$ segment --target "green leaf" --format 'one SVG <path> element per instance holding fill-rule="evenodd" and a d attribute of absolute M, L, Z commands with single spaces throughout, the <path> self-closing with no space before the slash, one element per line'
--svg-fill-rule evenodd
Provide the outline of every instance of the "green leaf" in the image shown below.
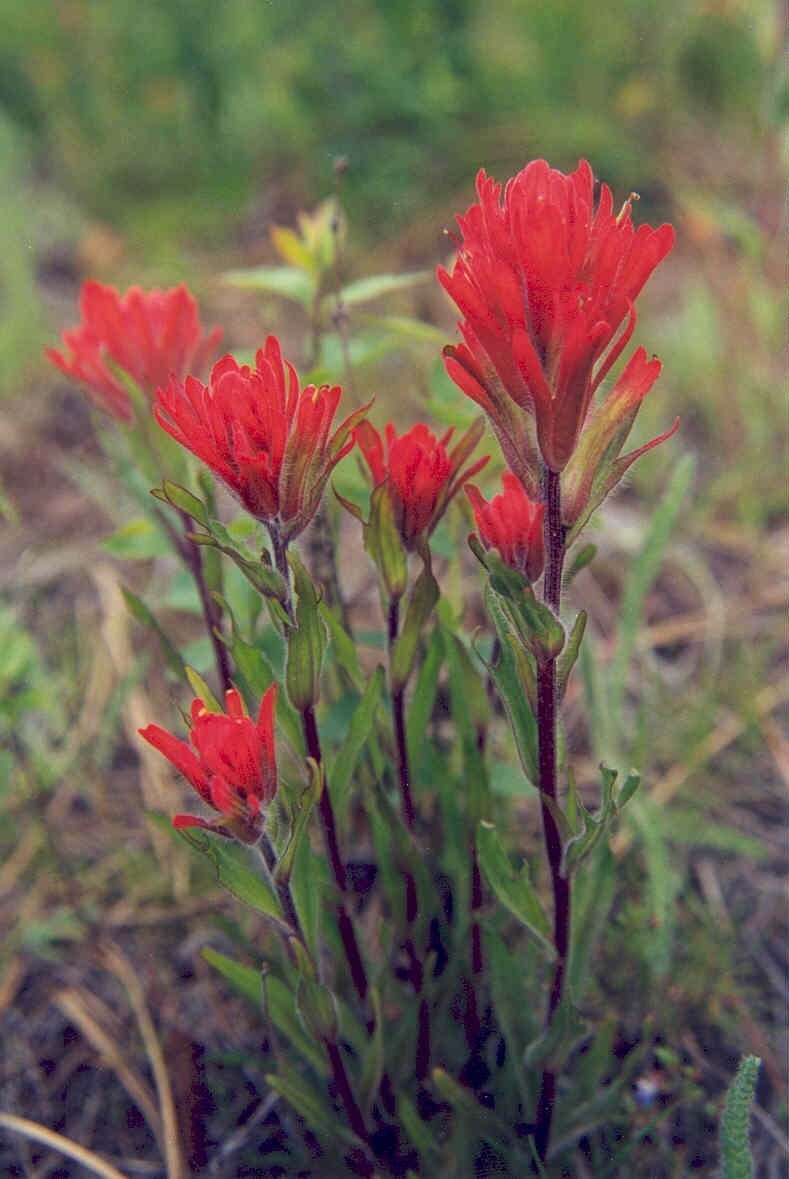
<path fill-rule="evenodd" d="M 437 1167 L 440 1161 L 441 1155 L 440 1147 L 434 1136 L 429 1124 L 422 1120 L 416 1108 L 406 1094 L 402 1092 L 397 1092 L 397 1111 L 399 1119 L 410 1141 L 419 1153 L 422 1174 L 438 1174 L 436 1170 L 427 1171 L 427 1167 Z"/>
<path fill-rule="evenodd" d="M 480 733 L 484 733 L 489 716 L 489 707 L 484 684 L 458 636 L 442 626 L 441 631 L 444 642 L 447 662 L 452 716 L 462 743 L 464 774 L 467 785 L 466 804 L 469 821 L 473 826 L 488 813 L 488 784 L 485 761 L 480 750 Z"/>
<path fill-rule="evenodd" d="M 308 1035 L 316 1041 L 336 1041 L 339 1029 L 339 1018 L 336 998 L 327 986 L 315 979 L 302 974 L 299 979 L 296 995 L 296 1009 Z"/>
<path fill-rule="evenodd" d="M 204 947 L 201 952 L 203 958 L 221 974 L 239 994 L 259 1009 L 262 1002 L 262 977 L 260 969 L 243 964 L 209 947 Z"/>
<path fill-rule="evenodd" d="M 373 1036 L 368 1038 L 364 1048 L 364 1060 L 360 1088 L 363 1104 L 371 1106 L 376 1099 L 385 1068 L 386 1055 L 384 1041 L 384 1019 L 382 1010 L 380 992 L 376 986 L 372 986 L 368 993 L 369 1004 L 374 1024 Z"/>
<path fill-rule="evenodd" d="M 274 876 L 276 883 L 289 880 L 300 843 L 304 836 L 312 811 L 317 804 L 324 788 L 323 773 L 322 767 L 312 759 L 307 760 L 310 775 L 308 784 L 302 793 L 298 803 L 289 841 L 278 862 Z"/>
<path fill-rule="evenodd" d="M 172 551 L 169 540 L 151 520 L 142 516 L 127 523 L 101 542 L 101 547 L 115 557 L 128 560 L 146 560 L 157 557 L 167 555 Z"/>
<path fill-rule="evenodd" d="M 356 645 L 343 626 L 335 611 L 323 600 L 319 606 L 320 615 L 328 630 L 331 645 L 330 651 L 337 665 L 344 671 L 355 688 L 359 691 L 364 690 L 365 678 L 359 663 Z"/>
<path fill-rule="evenodd" d="M 212 546 L 231 558 L 247 579 L 261 595 L 282 602 L 286 595 L 286 587 L 281 575 L 261 558 L 253 556 L 229 531 L 222 523 L 212 518 L 207 525 L 209 532 L 190 534 L 190 539 L 197 544 Z"/>
<path fill-rule="evenodd" d="M 570 990 L 567 988 L 560 1004 L 554 1013 L 550 1026 L 538 1039 L 528 1046 L 524 1055 L 524 1064 L 527 1069 L 547 1068 L 555 1072 L 561 1071 L 576 1042 L 584 1033 L 585 1025 L 573 1003 Z"/>
<path fill-rule="evenodd" d="M 558 661 L 557 672 L 557 689 L 559 700 L 563 700 L 569 679 L 578 656 L 583 639 L 587 621 L 587 612 L 582 610 L 576 617 L 574 622 L 565 647 Z"/>
<path fill-rule="evenodd" d="M 536 1013 L 533 1005 L 528 1002 L 523 980 L 532 976 L 526 965 L 526 953 L 519 962 L 518 972 L 513 969 L 513 953 L 496 931 L 488 926 L 484 932 L 484 944 L 485 958 L 489 968 L 491 989 L 496 1020 L 507 1047 L 506 1061 L 514 1076 L 522 1103 L 527 1107 L 531 1104 L 532 1098 L 523 1066 L 520 1046 L 536 1033 Z M 533 943 L 528 943 L 529 951 Z"/>
<path fill-rule="evenodd" d="M 373 490 L 370 502 L 370 514 L 368 523 L 364 528 L 364 539 L 365 547 L 377 568 L 384 587 L 386 599 L 400 598 L 405 591 L 408 575 L 408 558 L 394 516 L 392 501 L 387 484 L 383 483 Z"/>
<path fill-rule="evenodd" d="M 255 867 L 254 854 L 245 846 L 234 840 L 197 827 L 181 828 L 179 833 L 188 843 L 213 863 L 220 883 L 237 898 L 257 911 L 277 921 L 282 922 L 282 914 L 277 897 L 263 876 L 262 867 Z"/>
<path fill-rule="evenodd" d="M 185 669 L 187 678 L 190 686 L 195 696 L 202 700 L 207 710 L 212 713 L 222 713 L 223 709 L 221 705 L 202 676 L 193 668 L 187 665 Z"/>
<path fill-rule="evenodd" d="M 328 1072 L 324 1054 L 305 1032 L 297 1013 L 293 994 L 290 988 L 272 973 L 265 973 L 265 1010 L 275 1028 L 290 1045 L 322 1076 Z M 228 980 L 237 992 L 256 1006 L 260 1010 L 264 1000 L 262 970 L 241 963 L 207 946 L 202 952 L 204 959 Z"/>
<path fill-rule="evenodd" d="M 399 274 L 383 274 L 371 276 L 357 280 L 343 287 L 339 293 L 340 300 L 347 306 L 352 306 L 379 298 L 386 295 L 411 288 L 416 285 L 432 280 L 432 272 L 428 270 Z"/>
<path fill-rule="evenodd" d="M 616 883 L 616 863 L 608 844 L 601 844 L 590 858 L 584 871 L 576 876 L 573 891 L 572 922 L 568 981 L 577 1002 L 581 1003 L 584 990 L 590 979 L 590 963 L 599 940 L 607 926 L 609 913 L 614 899 Z"/>
<path fill-rule="evenodd" d="M 440 596 L 439 587 L 431 571 L 425 566 L 421 572 L 409 595 L 405 619 L 392 651 L 390 671 L 392 689 L 397 690 L 403 688 L 409 679 L 414 663 L 422 630 Z"/>
<path fill-rule="evenodd" d="M 318 1136 L 324 1138 L 327 1144 L 335 1147 L 340 1139 L 346 1146 L 359 1147 L 359 1140 L 343 1123 L 334 1109 L 327 1101 L 323 1093 L 293 1070 L 285 1070 L 285 1065 L 280 1065 L 280 1071 L 276 1074 L 267 1074 L 265 1078 L 267 1084 L 287 1102 L 304 1121 L 307 1127 Z"/>
<path fill-rule="evenodd" d="M 155 488 L 150 492 L 154 497 L 184 513 L 202 526 L 207 527 L 209 519 L 208 511 L 205 505 L 200 499 L 185 488 L 169 480 L 165 480 L 161 488 Z"/>
<path fill-rule="evenodd" d="M 629 667 L 636 642 L 646 597 L 658 574 L 684 500 L 692 482 L 695 466 L 693 455 L 685 455 L 676 466 L 666 491 L 651 519 L 640 553 L 632 563 L 626 580 L 619 612 L 619 620 L 616 645 L 609 675 L 609 713 L 621 723 L 620 716 Z"/>
<path fill-rule="evenodd" d="M 239 288 L 257 290 L 282 296 L 309 307 L 315 296 L 315 283 L 312 277 L 297 267 L 274 267 L 264 266 L 260 267 L 226 272 L 223 276 L 223 280 L 226 284 Z"/>
<path fill-rule="evenodd" d="M 421 752 L 425 746 L 426 734 L 434 710 L 440 671 L 444 656 L 444 646 L 440 630 L 435 630 L 428 641 L 427 651 L 416 678 L 407 712 L 407 730 L 409 750 L 409 757 L 413 765 L 417 766 Z"/>
<path fill-rule="evenodd" d="M 126 587 L 120 587 L 127 607 L 135 620 L 153 632 L 159 641 L 166 663 L 177 677 L 186 682 L 187 678 L 185 665 L 176 647 L 146 604 L 139 597 Z"/>
<path fill-rule="evenodd" d="M 345 738 L 338 752 L 329 775 L 332 799 L 337 813 L 341 821 L 347 810 L 353 774 L 360 756 L 369 737 L 374 724 L 384 685 L 385 675 L 383 668 L 379 665 L 375 670 L 351 718 Z"/>
<path fill-rule="evenodd" d="M 597 546 L 592 543 L 584 545 L 574 553 L 573 558 L 565 572 L 562 580 L 563 588 L 568 588 L 577 575 L 593 561 L 597 554 Z"/>
<path fill-rule="evenodd" d="M 366 316 L 365 320 L 385 332 L 402 339 L 406 343 L 410 342 L 440 349 L 446 342 L 446 332 L 432 324 L 408 317 L 392 316 Z"/>
<path fill-rule="evenodd" d="M 324 883 L 328 882 L 328 870 L 324 859 L 313 853 L 308 839 L 303 839 L 299 842 L 295 855 L 290 880 L 290 886 L 292 895 L 309 950 L 315 958 L 319 951 L 319 940 Z"/>
<path fill-rule="evenodd" d="M 564 647 L 565 635 L 562 623 L 545 603 L 538 601 L 527 578 L 505 564 L 494 550 L 483 552 L 475 545 L 471 545 L 488 570 L 491 589 L 498 595 L 518 639 L 540 659 L 556 658 Z"/>
<path fill-rule="evenodd" d="M 502 905 L 525 926 L 551 958 L 555 955 L 551 940 L 551 926 L 529 877 L 525 861 L 518 872 L 513 868 L 500 842 L 494 826 L 482 820 L 477 826 L 477 848 L 480 866 L 492 890 Z"/>
<path fill-rule="evenodd" d="M 537 727 L 532 705 L 536 692 L 534 671 L 530 662 L 532 656 L 521 648 L 513 637 L 512 628 L 498 596 L 488 585 L 485 596 L 486 606 L 499 638 L 500 649 L 498 661 L 488 669 L 505 708 L 523 770 L 530 785 L 537 782 L 538 753 Z"/>
<path fill-rule="evenodd" d="M 300 712 L 315 705 L 319 697 L 321 671 L 328 638 L 327 629 L 319 611 L 320 596 L 306 569 L 295 552 L 291 551 L 289 558 L 294 575 L 295 599 L 295 626 L 289 628 L 286 668 L 286 683 L 289 698 L 295 709 Z"/>
<path fill-rule="evenodd" d="M 749 1142 L 750 1115 L 761 1062 L 760 1058 L 751 1055 L 743 1058 L 739 1066 L 737 1073 L 728 1090 L 720 1127 L 720 1142 L 722 1169 L 722 1179 L 753 1179 L 753 1161 Z"/>

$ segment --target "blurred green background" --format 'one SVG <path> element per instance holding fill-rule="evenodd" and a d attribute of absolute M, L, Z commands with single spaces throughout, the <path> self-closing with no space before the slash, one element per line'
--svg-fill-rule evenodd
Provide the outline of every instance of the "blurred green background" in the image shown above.
<path fill-rule="evenodd" d="M 57 269 L 70 245 L 97 223 L 124 237 L 136 273 L 146 261 L 163 280 L 178 279 L 176 260 L 185 243 L 213 248 L 238 240 L 240 226 L 260 226 L 268 210 L 313 202 L 333 186 L 333 162 L 341 155 L 350 161 L 343 194 L 359 245 L 417 237 L 414 220 L 433 230 L 449 221 L 457 194 L 468 198 L 474 171 L 482 164 L 504 178 L 537 154 L 566 169 L 583 153 L 622 196 L 637 184 L 649 212 L 669 213 L 677 152 L 707 149 L 714 158 L 721 133 L 747 147 L 786 112 L 786 81 L 779 69 L 780 16 L 768 0 L 679 0 L 667 6 L 652 0 L 613 0 L 603 5 L 583 5 L 574 0 L 494 0 L 482 6 L 463 0 L 347 0 L 343 3 L 282 0 L 141 0 L 133 6 L 117 0 L 6 0 L 0 8 L 0 163 L 4 212 L 0 235 L 0 383 L 7 384 L 23 364 L 36 320 L 35 268 Z M 81 261 L 89 268 L 112 271 L 100 249 Z"/>

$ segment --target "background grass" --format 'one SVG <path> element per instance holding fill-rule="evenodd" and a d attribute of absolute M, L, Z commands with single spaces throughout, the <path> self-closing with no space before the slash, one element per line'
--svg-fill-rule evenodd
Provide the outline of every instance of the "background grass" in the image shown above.
<path fill-rule="evenodd" d="M 449 252 L 442 230 L 469 201 L 478 165 L 504 178 L 538 154 L 567 169 L 584 153 L 620 197 L 639 189 L 638 218 L 673 220 L 680 244 L 645 296 L 638 337 L 664 359 L 664 374 L 637 427 L 644 438 L 681 414 L 681 436 L 638 466 L 630 487 L 601 513 L 598 562 L 578 580 L 577 597 L 589 605 L 603 708 L 620 598 L 633 602 L 627 564 L 649 543 L 649 519 L 682 451 L 695 456 L 692 488 L 681 504 L 664 559 L 644 589 L 629 638 L 636 670 L 612 732 L 645 775 L 643 824 L 619 834 L 617 884 L 592 998 L 618 1053 L 644 1046 L 630 1092 L 632 1133 L 606 1158 L 579 1160 L 577 1174 L 714 1175 L 717 1162 L 716 1124 L 723 1092 L 741 1052 L 763 1057 L 754 1133 L 760 1176 L 785 1173 L 785 794 L 789 779 L 785 672 L 779 614 L 784 599 L 785 377 L 781 361 L 781 126 L 788 105 L 777 8 L 768 3 L 614 0 L 605 5 L 525 0 L 250 4 L 247 0 L 35 3 L 7 0 L 0 11 L 0 470 L 7 518 L 0 544 L 0 805 L 2 812 L 0 1003 L 5 1050 L 0 1072 L 0 1109 L 26 1114 L 102 1153 L 132 1174 L 134 1160 L 160 1158 L 155 1137 L 138 1111 L 150 1094 L 149 1047 L 138 1034 L 127 974 L 98 948 L 119 945 L 141 978 L 167 1053 L 183 1123 L 205 1084 L 215 1106 L 201 1150 L 209 1174 L 258 1174 L 263 1062 L 255 1054 L 255 1019 L 226 992 L 198 953 L 260 932 L 215 896 L 212 883 L 143 820 L 143 808 L 174 810 L 179 789 L 153 760 L 141 763 L 136 727 L 171 707 L 153 651 L 143 651 L 118 591 L 123 572 L 99 541 L 137 513 L 102 463 L 85 401 L 41 362 L 41 346 L 74 317 L 79 282 L 90 274 L 119 284 L 192 282 L 209 322 L 224 322 L 230 347 L 249 349 L 273 326 L 304 359 L 308 325 L 271 296 L 262 301 L 219 282 L 224 269 L 274 261 L 267 231 L 333 190 L 336 158 L 348 158 L 341 194 L 348 216 L 347 276 L 432 266 Z M 358 366 L 357 386 L 377 390 L 380 414 L 442 416 L 454 403 L 429 344 Z M 185 639 L 195 634 L 181 587 L 166 562 L 139 559 L 131 579 L 158 598 Z M 4 1174 L 77 1176 L 77 1168 L 8 1136 L 0 1145 Z M 440 325 L 451 339 L 452 313 L 434 283 L 381 305 Z M 568 727 L 581 781 L 592 776 L 597 753 L 587 737 L 580 685 L 568 698 Z M 362 575 L 348 586 L 358 618 L 376 626 L 373 583 Z M 527 843 L 538 822 L 532 802 L 516 801 Z M 474 603 L 475 587 L 449 580 L 446 591 Z M 366 321 L 352 313 L 351 332 L 362 338 Z M 502 771 L 499 790 L 518 790 Z"/>

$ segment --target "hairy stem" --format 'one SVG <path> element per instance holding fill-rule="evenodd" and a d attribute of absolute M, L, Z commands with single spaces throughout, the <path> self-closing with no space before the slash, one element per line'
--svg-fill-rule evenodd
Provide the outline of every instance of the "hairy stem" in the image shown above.
<path fill-rule="evenodd" d="M 205 622 L 212 644 L 220 689 L 224 693 L 232 688 L 232 677 L 229 654 L 226 646 L 220 637 L 221 623 L 221 611 L 211 595 L 206 581 L 202 553 L 199 545 L 190 540 L 188 534 L 193 530 L 193 522 L 187 513 L 180 513 L 183 524 L 184 539 L 178 546 L 182 559 L 191 573 L 197 589 Z"/>
<path fill-rule="evenodd" d="M 393 724 L 395 740 L 398 777 L 401 800 L 401 806 L 404 822 L 409 831 L 414 831 L 415 811 L 410 780 L 410 770 L 407 741 L 405 711 L 405 695 L 404 686 L 391 691 L 392 702 Z M 399 598 L 393 597 L 389 601 L 388 618 L 388 647 L 390 659 L 399 628 Z"/>
<path fill-rule="evenodd" d="M 548 1026 L 562 998 L 569 945 L 570 919 L 570 881 L 561 872 L 562 844 L 560 832 L 545 798 L 556 801 L 558 796 L 556 659 L 550 659 L 541 663 L 538 669 L 537 695 L 539 759 L 539 783 L 542 799 L 542 820 L 545 848 L 550 870 L 554 905 L 553 941 L 556 953 L 556 962 L 550 990 L 546 1020 Z M 561 519 L 560 475 L 546 468 L 544 475 L 545 520 L 544 529 L 546 560 L 543 593 L 544 602 L 558 615 L 560 607 L 562 573 L 565 545 L 565 534 Z M 543 1072 L 537 1115 L 535 1142 L 540 1161 L 544 1161 L 547 1155 L 556 1096 L 557 1076 L 550 1068 Z"/>

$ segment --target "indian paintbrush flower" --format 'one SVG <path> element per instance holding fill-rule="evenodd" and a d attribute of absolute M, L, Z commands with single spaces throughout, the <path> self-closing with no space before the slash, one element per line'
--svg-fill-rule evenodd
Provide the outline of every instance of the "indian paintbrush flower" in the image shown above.
<path fill-rule="evenodd" d="M 201 798 L 222 817 L 217 820 L 209 820 L 186 814 L 175 815 L 173 823 L 176 828 L 199 826 L 252 843 L 258 839 L 263 829 L 265 809 L 275 796 L 277 789 L 274 725 L 277 685 L 272 685 L 262 697 L 257 723 L 247 715 L 239 692 L 233 688 L 226 692 L 226 713 L 210 712 L 200 698 L 193 700 L 191 710 L 190 745 L 154 723 L 140 730 L 140 735 L 167 758 L 189 782 Z"/>
<path fill-rule="evenodd" d="M 544 504 L 532 501 L 527 495 L 519 479 L 507 470 L 502 477 L 503 491 L 487 502 L 476 486 L 470 484 L 464 489 L 472 507 L 481 542 L 486 549 L 495 548 L 505 564 L 528 577 L 530 581 L 536 581 L 542 572 L 544 563 L 544 547 L 543 534 Z"/>
<path fill-rule="evenodd" d="M 484 408 L 499 439 L 507 462 L 533 499 L 540 495 L 542 464 L 556 473 L 565 469 L 576 451 L 597 390 L 628 344 L 636 324 L 635 300 L 651 274 L 671 249 L 675 237 L 672 226 L 632 225 L 632 195 L 616 215 L 610 189 L 603 184 L 595 204 L 593 171 L 585 160 L 568 176 L 537 159 L 502 187 L 481 170 L 477 178 L 478 199 L 458 221 L 461 235 L 457 259 L 451 274 L 440 267 L 437 276 L 464 316 L 459 325 L 464 343 L 444 349 L 446 369 L 459 388 Z M 622 446 L 636 406 L 645 392 L 640 360 L 636 375 L 629 365 L 620 381 L 618 395 L 607 403 L 607 421 L 618 415 L 613 435 Z M 588 451 L 607 463 L 611 456 L 590 445 Z M 629 394 L 621 382 L 633 378 Z"/>
<path fill-rule="evenodd" d="M 302 532 L 316 512 L 324 487 L 335 465 L 354 447 L 354 428 L 368 410 L 366 406 L 351 413 L 332 434 L 332 423 L 343 392 L 339 386 L 308 386 L 301 390 L 295 367 L 283 358 L 279 341 L 271 335 L 256 355 L 255 368 L 240 364 L 229 354 L 214 364 L 207 386 L 191 375 L 184 380 L 174 379 L 158 391 L 155 413 L 161 427 L 208 466 L 225 483 L 245 508 L 286 542 Z"/>
<path fill-rule="evenodd" d="M 62 334 L 64 353 L 52 348 L 46 350 L 47 358 L 65 374 L 84 386 L 94 401 L 116 419 L 129 423 L 134 417 L 132 399 L 122 377 L 124 372 L 151 400 L 159 386 L 166 384 L 171 376 L 182 379 L 190 372 L 201 372 L 216 354 L 223 330 L 217 327 L 204 334 L 195 300 L 184 284 L 168 290 L 144 290 L 133 286 L 122 296 L 114 288 L 95 281 L 83 283 L 80 299 L 81 324 Z"/>
<path fill-rule="evenodd" d="M 454 431 L 450 429 L 439 439 L 426 425 L 419 423 L 399 437 L 391 422 L 385 427 L 384 438 L 367 420 L 357 427 L 356 436 L 376 488 L 386 483 L 397 529 L 407 550 L 414 550 L 421 540 L 430 536 L 452 499 L 469 478 L 473 477 L 488 461 L 488 455 L 467 467 L 463 467 L 481 438 L 484 429 L 483 420 L 479 419 L 464 434 L 454 446 L 450 445 Z"/>

